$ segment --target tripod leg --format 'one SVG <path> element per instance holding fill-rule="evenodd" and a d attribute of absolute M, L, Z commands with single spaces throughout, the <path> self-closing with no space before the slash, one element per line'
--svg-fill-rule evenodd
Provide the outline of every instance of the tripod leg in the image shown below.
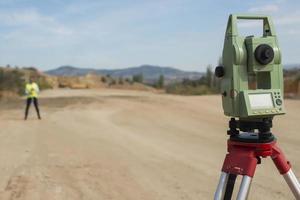
<path fill-rule="evenodd" d="M 225 192 L 224 196 L 224 200 L 231 200 L 232 195 L 234 187 L 234 186 L 236 179 L 237 175 L 235 174 L 229 174 L 229 175 L 227 183 Z"/>
<path fill-rule="evenodd" d="M 237 197 L 237 200 L 246 200 L 248 197 L 249 192 L 251 184 L 252 178 L 246 175 L 244 175 L 242 179 L 242 180 L 239 190 Z"/>
<path fill-rule="evenodd" d="M 290 189 L 293 193 L 296 198 L 296 199 L 300 199 L 300 185 L 295 175 L 291 169 L 287 172 L 288 173 L 283 174 L 283 176 Z"/>
<path fill-rule="evenodd" d="M 283 176 L 290 189 L 294 195 L 297 200 L 300 199 L 300 185 L 294 173 L 292 172 L 290 163 L 286 159 L 283 153 L 278 146 L 275 145 L 273 148 L 272 159 L 274 163 L 278 170 Z"/>
<path fill-rule="evenodd" d="M 214 200 L 222 200 L 224 197 L 226 187 L 228 180 L 229 174 L 224 172 L 222 172 L 220 177 L 216 192 L 215 191 Z"/>

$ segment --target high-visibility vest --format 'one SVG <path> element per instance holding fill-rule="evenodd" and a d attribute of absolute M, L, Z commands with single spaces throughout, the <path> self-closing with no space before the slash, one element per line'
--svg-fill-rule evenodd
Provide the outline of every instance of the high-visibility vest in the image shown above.
<path fill-rule="evenodd" d="M 39 88 L 37 84 L 34 82 L 32 83 L 27 83 L 25 88 L 25 92 L 28 98 L 33 98 L 33 97 L 37 98 L 39 92 Z"/>

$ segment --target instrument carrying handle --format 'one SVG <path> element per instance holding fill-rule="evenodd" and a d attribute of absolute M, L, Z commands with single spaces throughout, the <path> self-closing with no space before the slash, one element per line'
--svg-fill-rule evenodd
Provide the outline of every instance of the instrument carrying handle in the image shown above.
<path fill-rule="evenodd" d="M 239 36 L 237 28 L 237 21 L 240 20 L 262 20 L 263 22 L 263 32 L 264 36 L 275 36 L 275 30 L 270 16 L 262 15 L 253 15 L 235 14 L 231 14 L 229 17 L 226 30 L 226 36 Z"/>

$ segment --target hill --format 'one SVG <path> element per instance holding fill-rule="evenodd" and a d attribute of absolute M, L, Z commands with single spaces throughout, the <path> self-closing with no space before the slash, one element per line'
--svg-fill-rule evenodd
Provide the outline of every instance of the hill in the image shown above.
<path fill-rule="evenodd" d="M 203 73 L 199 72 L 195 72 L 185 71 L 170 67 L 165 67 L 149 65 L 144 65 L 137 67 L 133 67 L 121 69 L 103 69 L 83 68 L 79 68 L 71 66 L 63 66 L 50 70 L 44 72 L 47 74 L 57 76 L 83 76 L 90 73 L 105 75 L 109 75 L 113 77 L 131 77 L 138 74 L 143 74 L 144 80 L 149 81 L 158 79 L 159 75 L 164 75 L 165 79 L 170 80 L 181 80 L 185 78 L 196 79 L 202 77 Z"/>

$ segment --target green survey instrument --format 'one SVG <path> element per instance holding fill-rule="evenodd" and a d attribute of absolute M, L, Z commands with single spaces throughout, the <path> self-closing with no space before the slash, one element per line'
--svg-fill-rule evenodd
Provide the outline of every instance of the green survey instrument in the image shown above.
<path fill-rule="evenodd" d="M 224 45 L 222 58 L 223 66 L 218 66 L 215 72 L 216 76 L 221 78 L 222 103 L 225 115 L 233 117 L 244 118 L 253 118 L 270 117 L 277 115 L 284 114 L 285 112 L 283 101 L 283 76 L 281 60 L 281 54 L 273 24 L 269 16 L 237 15 L 230 15 L 226 29 Z M 238 34 L 237 24 L 238 20 L 260 20 L 262 24 L 263 35 L 258 37 L 252 36 L 243 36 Z"/>
<path fill-rule="evenodd" d="M 230 116 L 227 145 L 227 152 L 224 160 L 218 185 L 214 198 L 216 200 L 228 200 L 235 196 L 234 191 L 234 186 L 238 175 L 242 177 L 236 200 L 247 200 L 252 180 L 254 176 L 257 165 L 262 163 L 262 158 L 270 157 L 278 170 L 283 176 L 285 180 L 296 199 L 300 199 L 300 184 L 297 179 L 291 168 L 291 163 L 287 160 L 277 144 L 277 140 L 271 131 L 273 124 L 273 116 L 285 113 L 283 101 L 283 76 L 281 60 L 281 55 L 272 21 L 269 16 L 243 15 L 230 15 L 226 29 L 223 53 L 223 66 L 216 66 L 215 75 L 221 79 L 221 84 L 222 102 L 225 115 Z M 242 36 L 238 33 L 237 26 L 237 20 L 260 20 L 262 24 L 263 35 L 258 37 L 252 36 Z"/>

